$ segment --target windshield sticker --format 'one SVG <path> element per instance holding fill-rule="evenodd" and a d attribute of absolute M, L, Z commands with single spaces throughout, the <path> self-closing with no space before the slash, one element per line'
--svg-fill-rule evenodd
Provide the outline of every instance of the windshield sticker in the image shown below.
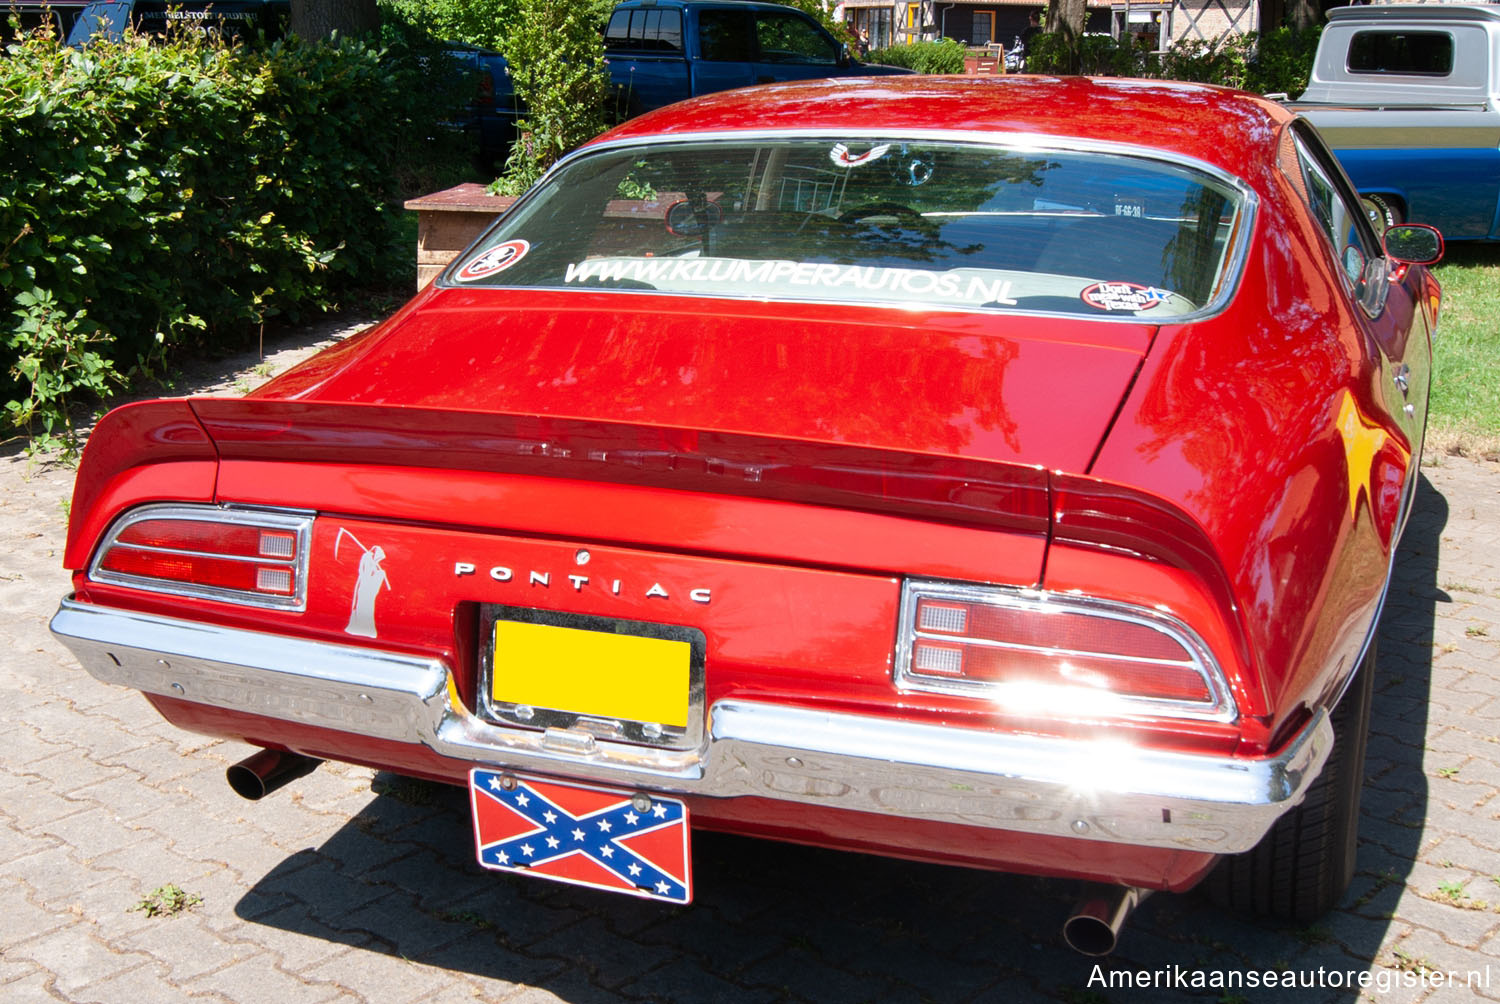
<path fill-rule="evenodd" d="M 1127 282 L 1098 282 L 1084 289 L 1080 295 L 1084 303 L 1099 310 L 1110 311 L 1141 311 L 1153 308 L 1167 301 L 1173 294 L 1156 287 Z"/>
<path fill-rule="evenodd" d="M 523 239 L 517 239 L 502 243 L 488 250 L 462 267 L 454 277 L 459 281 L 468 282 L 486 278 L 507 269 L 522 259 L 529 250 L 529 242 Z"/>
<path fill-rule="evenodd" d="M 890 144 L 876 145 L 865 153 L 856 155 L 851 153 L 847 145 L 843 143 L 836 143 L 829 153 L 830 159 L 836 166 L 850 168 L 872 162 L 884 156 L 891 148 Z"/>
<path fill-rule="evenodd" d="M 667 289 L 698 286 L 734 286 L 772 294 L 794 287 L 822 289 L 846 293 L 878 293 L 995 306 L 1016 306 L 1011 278 L 996 278 L 992 272 L 970 269 L 945 271 L 790 261 L 713 258 L 601 258 L 567 265 L 564 283 L 636 283 Z"/>

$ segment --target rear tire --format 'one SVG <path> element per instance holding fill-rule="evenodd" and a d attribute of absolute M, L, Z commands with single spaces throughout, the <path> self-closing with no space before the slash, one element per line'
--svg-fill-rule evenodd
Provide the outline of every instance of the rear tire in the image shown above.
<path fill-rule="evenodd" d="M 1353 877 L 1356 856 L 1359 809 L 1373 691 L 1375 647 L 1372 641 L 1369 652 L 1331 718 L 1335 741 L 1327 762 L 1300 805 L 1281 817 L 1255 848 L 1243 853 L 1222 858 L 1203 886 L 1212 902 L 1236 912 L 1291 923 L 1306 924 L 1327 912 L 1340 900 Z"/>

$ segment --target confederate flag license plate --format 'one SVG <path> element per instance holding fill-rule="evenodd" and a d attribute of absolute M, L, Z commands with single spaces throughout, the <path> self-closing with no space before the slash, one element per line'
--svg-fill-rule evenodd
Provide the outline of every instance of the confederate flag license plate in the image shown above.
<path fill-rule="evenodd" d="M 681 801 L 640 793 L 523 776 L 510 771 L 476 768 L 470 772 L 470 790 L 478 862 L 482 867 L 679 904 L 691 902 L 688 810 Z"/>

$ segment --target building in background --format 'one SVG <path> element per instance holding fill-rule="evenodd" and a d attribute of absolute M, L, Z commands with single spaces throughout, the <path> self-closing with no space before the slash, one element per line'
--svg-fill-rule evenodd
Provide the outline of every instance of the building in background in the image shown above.
<path fill-rule="evenodd" d="M 1031 12 L 1046 10 L 1046 2 L 997 3 L 990 0 L 843 0 L 843 19 L 858 33 L 863 31 L 872 49 L 915 41 L 951 38 L 971 47 L 998 45 L 1010 49 L 1027 26 Z M 1211 41 L 1227 33 L 1245 33 L 1259 29 L 1256 6 L 1252 0 L 1160 0 L 1156 2 L 1124 2 L 1120 0 L 1088 0 L 1085 30 L 1121 38 L 1131 34 L 1159 52 L 1179 41 L 1191 39 Z"/>

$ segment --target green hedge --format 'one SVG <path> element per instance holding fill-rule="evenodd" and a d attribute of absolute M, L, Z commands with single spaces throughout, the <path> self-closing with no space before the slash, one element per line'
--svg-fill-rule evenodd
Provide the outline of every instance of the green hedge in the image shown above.
<path fill-rule="evenodd" d="M 1321 26 L 1299 31 L 1284 26 L 1262 34 L 1228 35 L 1212 43 L 1183 39 L 1161 54 L 1131 40 L 1089 35 L 1078 39 L 1075 47 L 1064 34 L 1041 34 L 1034 39 L 1027 54 L 1027 72 L 1084 74 L 1181 80 L 1235 87 L 1264 94 L 1275 93 L 1300 94 L 1306 87 L 1321 30 Z"/>
<path fill-rule="evenodd" d="M 150 46 L 133 39 L 71 51 L 43 38 L 12 45 L 0 64 L 0 392 L 11 421 L 46 440 L 65 422 L 68 396 L 80 390 L 105 396 L 128 377 L 157 369 L 173 348 L 189 338 L 235 338 L 272 317 L 327 308 L 339 291 L 385 283 L 411 269 L 411 252 L 396 241 L 400 209 L 394 202 L 401 165 L 419 152 L 447 98 L 424 77 L 433 60 L 395 59 L 355 41 L 334 46 L 290 41 L 258 49 L 217 47 L 191 38 Z"/>
<path fill-rule="evenodd" d="M 914 70 L 920 73 L 935 74 L 964 73 L 966 49 L 962 44 L 950 38 L 943 38 L 935 41 L 924 41 L 872 50 L 866 58 L 867 62 L 896 66 Z"/>

